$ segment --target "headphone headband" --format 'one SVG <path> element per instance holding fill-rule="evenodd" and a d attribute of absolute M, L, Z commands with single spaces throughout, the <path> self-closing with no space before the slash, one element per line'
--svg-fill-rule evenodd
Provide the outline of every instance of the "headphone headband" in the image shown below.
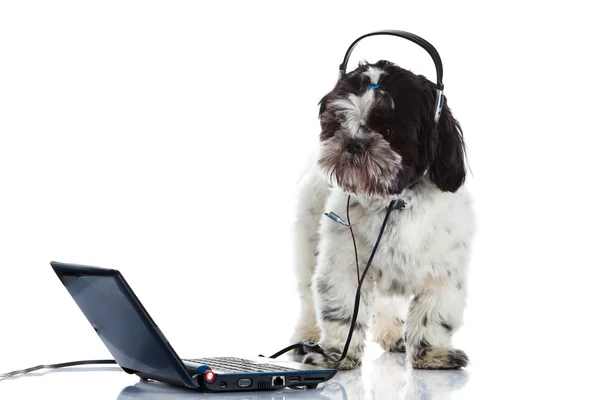
<path fill-rule="evenodd" d="M 427 51 L 435 64 L 436 72 L 436 98 L 434 119 L 437 123 L 441 115 L 443 104 L 443 92 L 444 88 L 443 81 L 443 67 L 441 59 L 435 47 L 427 41 L 419 36 L 408 32 L 397 30 L 383 30 L 369 33 L 361 36 L 354 41 L 347 50 L 342 63 L 339 67 L 339 71 L 338 80 L 345 76 L 348 62 L 352 52 L 358 43 L 363 39 L 367 37 L 379 35 L 386 35 L 400 37 L 408 40 L 418 45 Z"/>

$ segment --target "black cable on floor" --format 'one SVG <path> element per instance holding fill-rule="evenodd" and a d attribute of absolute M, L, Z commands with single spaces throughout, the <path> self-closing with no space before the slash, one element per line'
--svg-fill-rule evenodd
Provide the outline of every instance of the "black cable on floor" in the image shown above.
<path fill-rule="evenodd" d="M 73 366 L 88 365 L 97 365 L 116 364 L 116 360 L 83 360 L 79 361 L 75 361 L 55 364 L 41 365 L 20 370 L 10 372 L 0 375 L 0 380 L 19 376 L 36 371 L 43 369 L 55 369 L 69 367 Z"/>

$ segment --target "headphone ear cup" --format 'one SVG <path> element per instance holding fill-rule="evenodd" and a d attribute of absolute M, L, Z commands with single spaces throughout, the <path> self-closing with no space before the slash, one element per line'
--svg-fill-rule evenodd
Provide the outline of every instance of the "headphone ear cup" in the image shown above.
<path fill-rule="evenodd" d="M 443 89 L 437 88 L 436 91 L 436 95 L 434 115 L 434 121 L 437 125 L 438 123 L 444 106 L 444 102 Z"/>

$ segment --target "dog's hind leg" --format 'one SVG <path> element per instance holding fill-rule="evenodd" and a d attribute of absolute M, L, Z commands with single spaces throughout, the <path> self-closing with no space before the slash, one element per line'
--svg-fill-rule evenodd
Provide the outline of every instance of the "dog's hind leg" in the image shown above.
<path fill-rule="evenodd" d="M 295 271 L 297 279 L 297 288 L 300 298 L 300 312 L 297 324 L 291 339 L 292 343 L 307 341 L 319 342 L 320 332 L 316 319 L 311 283 L 315 268 L 319 247 L 318 229 L 324 210 L 326 200 L 329 193 L 329 187 L 315 171 L 306 176 L 301 184 L 297 208 L 297 220 L 295 226 Z M 302 351 L 298 349 L 297 353 Z"/>
<path fill-rule="evenodd" d="M 391 352 L 405 352 L 404 327 L 406 319 L 408 304 L 408 300 L 403 296 L 394 297 L 387 293 L 378 293 L 373 309 L 373 313 L 371 329 L 373 340 L 379 344 L 385 350 Z"/>

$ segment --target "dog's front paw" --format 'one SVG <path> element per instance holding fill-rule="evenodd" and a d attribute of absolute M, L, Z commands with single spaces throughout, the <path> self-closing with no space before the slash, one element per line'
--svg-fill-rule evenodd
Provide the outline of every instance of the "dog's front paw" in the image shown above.
<path fill-rule="evenodd" d="M 291 343 L 299 343 L 312 342 L 317 343 L 320 339 L 321 332 L 319 327 L 316 325 L 304 325 L 297 328 L 293 335 L 291 339 Z M 303 355 L 307 354 L 302 346 L 293 350 L 292 349 L 292 354 L 299 355 Z"/>
<path fill-rule="evenodd" d="M 426 346 L 419 349 L 412 359 L 412 366 L 416 369 L 443 370 L 455 370 L 463 368 L 468 365 L 469 360 L 464 351 L 456 349 L 449 349 L 438 347 L 432 347 Z"/>
<path fill-rule="evenodd" d="M 349 370 L 361 367 L 362 359 L 361 355 L 356 355 L 348 353 L 344 359 L 338 362 L 341 356 L 341 352 L 338 348 L 323 348 L 325 354 L 317 353 L 310 353 L 305 356 L 303 363 L 321 367 L 342 370 Z"/>

